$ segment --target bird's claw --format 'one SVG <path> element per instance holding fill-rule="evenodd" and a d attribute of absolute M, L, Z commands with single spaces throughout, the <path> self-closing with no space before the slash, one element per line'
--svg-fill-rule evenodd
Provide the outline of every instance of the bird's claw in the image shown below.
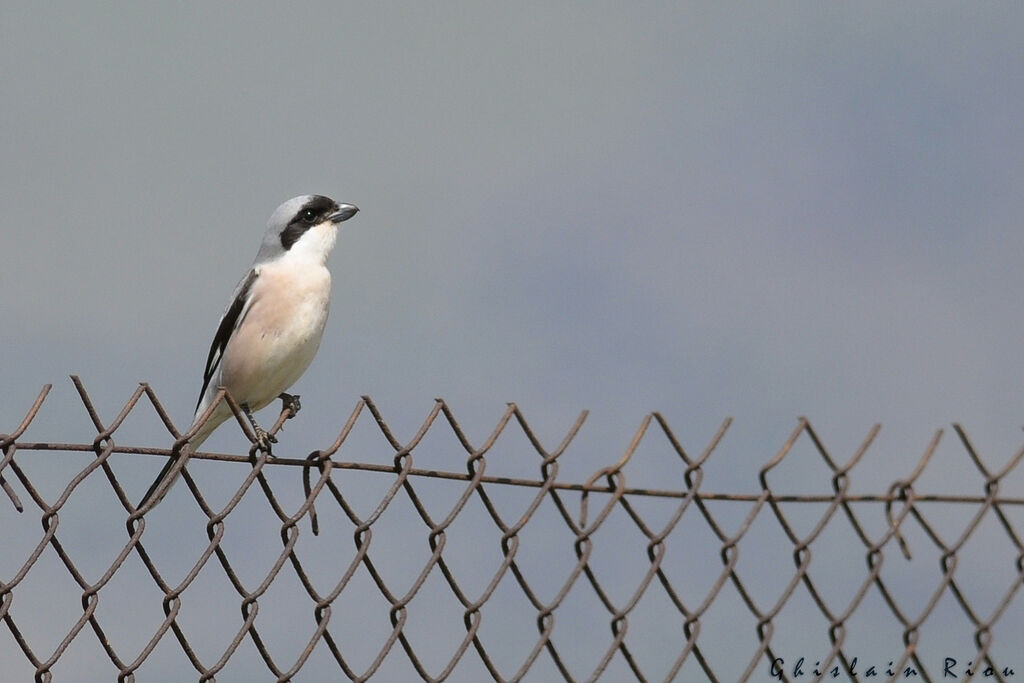
<path fill-rule="evenodd" d="M 271 448 L 271 444 L 274 444 L 278 442 L 277 438 L 261 427 L 257 426 L 255 427 L 256 441 L 256 446 L 261 450 L 265 452 L 269 455 L 272 455 Z"/>
<path fill-rule="evenodd" d="M 256 421 L 248 405 L 243 403 L 241 408 L 248 419 L 256 437 L 255 444 L 259 449 L 271 456 L 271 444 L 277 443 L 277 438 L 261 427 Z"/>
<path fill-rule="evenodd" d="M 300 396 L 285 393 L 281 393 L 278 398 L 282 399 L 282 410 L 286 410 L 291 414 L 287 417 L 289 419 L 297 415 L 301 408 Z"/>

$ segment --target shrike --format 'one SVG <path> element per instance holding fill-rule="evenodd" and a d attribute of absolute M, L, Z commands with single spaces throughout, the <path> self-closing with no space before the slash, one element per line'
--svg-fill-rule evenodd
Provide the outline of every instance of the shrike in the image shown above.
<path fill-rule="evenodd" d="M 230 304 L 222 315 L 210 349 L 204 373 L 203 383 L 190 431 L 216 398 L 220 387 L 224 387 L 249 419 L 262 446 L 268 449 L 274 438 L 258 426 L 252 414 L 279 398 L 296 413 L 299 399 L 284 393 L 307 369 L 318 350 L 329 311 L 331 277 L 325 263 L 336 242 L 338 225 L 356 214 L 359 208 L 350 204 L 340 204 L 324 196 L 304 195 L 289 200 L 277 208 L 271 217 L 261 246 L 251 268 L 235 289 Z M 222 422 L 233 415 L 228 403 L 222 400 L 189 441 L 194 452 Z M 139 504 L 140 509 L 156 495 L 155 504 L 161 501 L 173 482 L 172 471 L 180 455 L 169 460 Z"/>

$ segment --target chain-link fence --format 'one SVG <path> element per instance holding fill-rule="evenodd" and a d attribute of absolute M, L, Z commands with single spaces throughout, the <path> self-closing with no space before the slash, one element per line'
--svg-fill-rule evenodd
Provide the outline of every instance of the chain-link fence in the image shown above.
<path fill-rule="evenodd" d="M 725 462 L 722 467 L 758 483 L 748 491 L 716 492 L 704 487 L 731 426 L 727 419 L 699 452 L 687 452 L 660 413 L 645 416 L 627 448 L 577 480 L 559 477 L 587 417 L 582 413 L 557 445 L 544 445 L 516 406 L 510 404 L 483 442 L 471 443 L 447 405 L 439 400 L 411 439 L 401 441 L 370 398 L 360 400 L 332 443 L 301 458 L 263 452 L 237 407 L 237 428 L 254 444 L 247 455 L 191 452 L 151 389 L 142 384 L 113 419 L 102 419 L 80 381 L 72 379 L 95 432 L 81 443 L 57 443 L 25 437 L 47 402 L 48 385 L 1 441 L 0 475 L 7 502 L 0 506 L 0 663 L 4 680 L 388 680 L 864 680 L 1012 680 L 1024 666 L 1024 619 L 1017 595 L 1024 575 L 1018 450 L 993 469 L 958 424 L 953 441 L 937 432 L 908 474 L 875 493 L 854 492 L 851 471 L 871 449 L 879 427 L 843 462 L 831 454 L 804 418 L 771 458 Z M 972 471 L 955 470 L 959 492 L 938 494 L 917 489 L 940 444 L 952 443 Z M 183 481 L 158 507 L 134 507 L 164 457 L 182 454 Z M 124 446 L 116 441 L 130 415 L 153 414 L 169 433 L 161 447 Z M 814 471 L 823 488 L 791 492 Z M 632 472 L 644 473 L 654 485 L 636 486 Z M 526 465 L 534 476 L 506 473 Z M 283 412 L 271 432 L 279 431 L 289 414 Z"/>

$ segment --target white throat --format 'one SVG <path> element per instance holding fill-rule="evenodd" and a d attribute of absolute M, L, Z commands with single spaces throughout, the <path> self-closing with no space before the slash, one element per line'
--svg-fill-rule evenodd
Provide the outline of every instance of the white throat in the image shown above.
<path fill-rule="evenodd" d="M 282 252 L 280 259 L 293 261 L 312 261 L 322 265 L 326 265 L 327 260 L 336 243 L 338 230 L 337 225 L 327 221 L 309 229 L 293 244 L 289 250 Z"/>

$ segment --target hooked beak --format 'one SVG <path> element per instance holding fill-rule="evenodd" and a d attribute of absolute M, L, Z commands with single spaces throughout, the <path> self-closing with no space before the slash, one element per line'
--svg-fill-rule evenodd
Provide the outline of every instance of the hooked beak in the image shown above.
<path fill-rule="evenodd" d="M 328 216 L 328 220 L 336 224 L 347 220 L 355 215 L 360 210 L 355 205 L 347 204 L 338 204 L 338 211 Z"/>

